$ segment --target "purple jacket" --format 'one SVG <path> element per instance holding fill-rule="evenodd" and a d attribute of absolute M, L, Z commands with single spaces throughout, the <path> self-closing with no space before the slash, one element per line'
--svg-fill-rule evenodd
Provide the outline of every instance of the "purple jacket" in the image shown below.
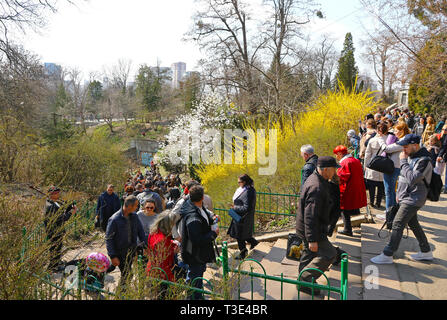
<path fill-rule="evenodd" d="M 395 143 L 399 140 L 394 134 L 388 134 L 387 140 L 386 141 L 386 145 L 391 145 Z M 384 152 L 380 155 L 384 157 L 386 156 L 386 152 Z"/>

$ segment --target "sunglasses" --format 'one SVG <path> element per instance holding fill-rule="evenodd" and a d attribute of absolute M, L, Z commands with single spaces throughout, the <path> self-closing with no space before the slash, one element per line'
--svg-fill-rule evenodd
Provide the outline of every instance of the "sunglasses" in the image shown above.
<path fill-rule="evenodd" d="M 152 207 L 145 207 L 145 209 L 154 210 L 155 208 L 151 206 Z"/>

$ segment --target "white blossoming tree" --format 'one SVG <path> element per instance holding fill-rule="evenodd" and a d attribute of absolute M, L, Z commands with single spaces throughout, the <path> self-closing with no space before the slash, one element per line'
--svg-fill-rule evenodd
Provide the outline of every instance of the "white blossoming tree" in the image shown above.
<path fill-rule="evenodd" d="M 203 97 L 199 103 L 194 103 L 191 112 L 178 117 L 175 122 L 166 138 L 166 143 L 161 146 L 159 153 L 159 158 L 162 165 L 170 171 L 176 166 L 197 165 L 211 161 L 220 161 L 221 153 L 221 129 L 232 127 L 232 120 L 236 113 L 233 106 L 226 100 L 216 94 L 212 93 Z"/>

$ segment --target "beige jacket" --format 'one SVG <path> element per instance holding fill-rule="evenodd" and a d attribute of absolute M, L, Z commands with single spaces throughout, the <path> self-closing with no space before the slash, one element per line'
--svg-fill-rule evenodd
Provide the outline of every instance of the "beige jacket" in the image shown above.
<path fill-rule="evenodd" d="M 371 136 L 372 134 L 376 132 L 376 130 L 372 129 L 367 129 L 367 132 L 361 137 L 360 142 L 359 158 L 362 159 L 364 159 L 366 150 L 365 143 Z"/>
<path fill-rule="evenodd" d="M 386 144 L 387 136 L 379 136 L 378 133 L 375 137 L 370 140 L 366 149 L 364 161 L 365 177 L 368 180 L 376 181 L 380 182 L 383 181 L 383 173 L 367 168 L 367 167 L 371 161 L 377 154 L 381 149 L 381 145 Z"/>

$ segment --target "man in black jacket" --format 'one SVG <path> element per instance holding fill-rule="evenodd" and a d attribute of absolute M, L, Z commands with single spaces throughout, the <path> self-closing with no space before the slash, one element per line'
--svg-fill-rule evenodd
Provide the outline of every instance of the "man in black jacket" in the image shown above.
<path fill-rule="evenodd" d="M 116 193 L 114 193 L 114 186 L 110 184 L 107 186 L 107 190 L 100 195 L 97 202 L 96 214 L 97 214 L 97 226 L 98 224 L 105 233 L 107 226 L 109 218 L 121 208 L 121 201 Z"/>
<path fill-rule="evenodd" d="M 148 240 L 145 236 L 144 230 L 140 220 L 135 213 L 139 205 L 137 198 L 134 196 L 128 196 L 125 200 L 123 208 L 114 214 L 108 221 L 106 232 L 106 244 L 108 255 L 109 255 L 113 266 L 118 266 L 121 272 L 120 286 L 124 285 L 127 282 L 132 263 L 137 251 L 137 245 L 139 242 L 143 242 L 146 249 L 147 247 Z"/>
<path fill-rule="evenodd" d="M 187 281 L 193 282 L 193 286 L 199 289 L 203 289 L 203 281 L 197 278 L 202 278 L 205 271 L 207 263 L 212 263 L 216 261 L 215 252 L 212 244 L 220 232 L 217 226 L 218 217 L 214 215 L 203 206 L 204 190 L 202 186 L 198 185 L 194 185 L 189 191 L 190 198 L 183 204 L 180 211 L 182 218 L 181 251 L 183 262 L 189 265 L 187 277 Z M 203 294 L 194 291 L 189 298 L 195 300 L 203 300 Z"/>
<path fill-rule="evenodd" d="M 317 166 L 318 156 L 314 154 L 314 148 L 310 145 L 305 145 L 301 147 L 301 155 L 302 157 L 306 162 L 302 169 L 301 174 L 301 187 L 303 186 L 307 179 L 315 170 Z"/>
<path fill-rule="evenodd" d="M 59 201 L 60 189 L 56 187 L 52 186 L 48 189 L 49 197 L 46 202 L 46 209 L 44 223 L 48 239 L 51 245 L 49 250 L 51 255 L 50 259 L 49 268 L 53 271 L 61 271 L 58 265 L 61 261 L 62 254 L 63 238 L 65 234 L 64 223 L 69 220 L 72 214 L 76 213 L 77 209 L 75 205 L 63 205 L 63 203 Z"/>
<path fill-rule="evenodd" d="M 331 212 L 335 202 L 331 194 L 331 187 L 328 180 L 334 177 L 336 170 L 339 166 L 333 157 L 319 157 L 317 164 L 317 170 L 308 178 L 301 191 L 299 210 L 297 214 L 296 230 L 298 235 L 302 240 L 304 245 L 304 249 L 300 259 L 299 272 L 303 271 L 306 268 L 313 268 L 321 270 L 323 273 L 336 260 L 337 254 L 336 248 L 329 242 L 328 237 L 329 227 L 331 223 Z M 320 272 L 312 270 L 302 273 L 301 281 L 311 282 L 313 277 L 316 281 L 321 276 Z M 311 288 L 301 286 L 299 291 L 311 293 Z M 319 290 L 315 289 L 314 294 L 319 295 Z"/>

